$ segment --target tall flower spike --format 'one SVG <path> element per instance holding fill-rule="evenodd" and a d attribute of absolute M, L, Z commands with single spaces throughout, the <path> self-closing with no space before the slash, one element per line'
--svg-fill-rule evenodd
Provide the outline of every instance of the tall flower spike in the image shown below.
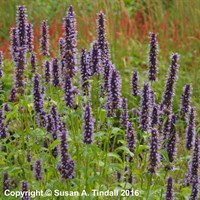
<path fill-rule="evenodd" d="M 52 61 L 52 83 L 54 87 L 59 86 L 60 82 L 60 72 L 58 63 L 58 59 L 56 58 L 55 57 Z"/>
<path fill-rule="evenodd" d="M 157 77 L 156 78 L 157 72 L 157 60 L 158 50 L 158 46 L 157 37 L 155 33 L 151 32 L 150 34 L 149 49 L 149 56 L 148 60 L 149 66 L 148 77 L 150 81 L 156 81 Z"/>
<path fill-rule="evenodd" d="M 127 99 L 126 98 L 122 98 L 122 109 L 120 119 L 122 127 L 124 127 L 126 130 L 127 127 L 128 119 L 129 115 L 128 117 L 128 112 Z"/>
<path fill-rule="evenodd" d="M 16 89 L 14 88 L 12 88 L 10 92 L 9 98 L 9 102 L 15 102 L 16 100 Z"/>
<path fill-rule="evenodd" d="M 186 121 L 186 115 L 188 114 L 190 106 L 190 100 L 191 90 L 191 86 L 192 85 L 188 84 L 183 88 L 183 93 L 181 97 L 180 113 L 182 120 Z"/>
<path fill-rule="evenodd" d="M 7 173 L 4 173 L 3 178 L 3 193 L 7 190 L 9 189 L 9 178 Z"/>
<path fill-rule="evenodd" d="M 76 25 L 76 21 L 74 16 L 75 14 L 72 6 L 70 6 L 67 13 L 66 17 L 64 19 L 64 25 L 63 25 L 65 32 L 65 47 L 63 59 L 62 63 L 65 65 L 64 74 L 66 73 L 72 77 L 75 75 L 76 67 L 76 56 L 77 48 L 76 50 L 77 42 L 77 36 Z"/>
<path fill-rule="evenodd" d="M 104 46 L 105 47 L 106 38 L 105 29 L 105 14 L 102 12 L 100 12 L 99 14 L 98 12 L 97 28 L 98 36 L 97 34 L 98 38 L 97 40 L 98 44 L 98 48 L 100 49 L 100 53 L 102 62 L 104 61 L 105 50 Z"/>
<path fill-rule="evenodd" d="M 126 134 L 127 148 L 133 153 L 135 152 L 136 144 L 136 139 L 132 123 L 130 122 L 128 122 L 127 125 Z M 133 161 L 132 160 L 131 156 L 130 158 L 129 156 L 129 162 Z"/>
<path fill-rule="evenodd" d="M 26 47 L 27 43 L 27 19 L 26 10 L 25 6 L 18 6 L 17 19 L 17 26 L 19 33 L 18 31 L 19 41 L 19 46 L 22 47 Z"/>
<path fill-rule="evenodd" d="M 107 93 L 108 91 L 108 81 L 113 68 L 114 68 L 111 62 L 109 62 L 111 61 L 107 59 L 108 60 L 105 60 L 104 68 L 104 72 L 103 76 L 104 78 L 104 89 Z"/>
<path fill-rule="evenodd" d="M 160 161 L 160 157 L 158 151 L 159 148 L 158 143 L 158 134 L 156 129 L 154 128 L 152 128 L 151 131 L 151 137 L 149 147 L 150 145 L 149 150 L 149 163 L 148 172 L 151 173 L 156 173 L 156 170 Z"/>
<path fill-rule="evenodd" d="M 165 90 L 162 98 L 161 109 L 162 110 L 166 107 L 167 109 L 171 109 L 172 107 L 172 102 L 173 100 L 175 83 L 177 79 L 177 74 L 179 66 L 178 64 L 179 56 L 176 52 L 175 54 L 172 54 L 171 59 L 171 66 L 169 67 L 168 78 L 165 86 Z"/>
<path fill-rule="evenodd" d="M 41 161 L 39 160 L 38 159 L 35 163 L 34 170 L 35 174 L 35 178 L 38 182 L 39 181 L 43 179 L 42 174 L 41 165 Z"/>
<path fill-rule="evenodd" d="M 23 181 L 21 184 L 21 187 L 22 191 L 24 194 L 22 198 L 22 200 L 30 200 L 29 195 L 28 197 L 28 192 L 29 188 L 28 183 Z"/>
<path fill-rule="evenodd" d="M 31 62 L 32 72 L 35 73 L 36 72 L 37 62 L 36 54 L 32 53 L 31 56 Z"/>
<path fill-rule="evenodd" d="M 66 179 L 70 179 L 74 178 L 74 162 L 69 156 L 68 152 L 68 148 L 67 139 L 66 141 L 67 134 L 66 130 L 63 130 L 60 135 L 60 141 L 61 139 L 60 148 L 60 154 L 61 158 L 60 162 L 57 167 L 60 174 L 61 178 Z"/>
<path fill-rule="evenodd" d="M 169 138 L 168 136 L 168 141 L 166 149 L 168 154 L 169 160 L 171 163 L 174 162 L 176 155 L 176 151 L 177 139 L 176 126 L 175 128 L 176 118 L 177 118 L 176 115 L 173 114 L 171 118 L 171 124 Z"/>
<path fill-rule="evenodd" d="M 11 50 L 13 61 L 16 62 L 17 55 L 19 46 L 19 32 L 17 28 L 11 28 L 10 36 L 11 42 Z"/>
<path fill-rule="evenodd" d="M 67 75 L 65 79 L 65 83 L 64 92 L 65 90 L 64 96 L 64 100 L 66 104 L 67 107 L 73 108 L 74 106 L 74 97 L 73 90 L 71 82 L 71 80 L 70 76 Z"/>
<path fill-rule="evenodd" d="M 155 104 L 152 109 L 151 120 L 151 127 L 153 127 L 157 125 L 158 123 L 158 116 L 159 116 L 158 112 L 159 114 L 158 105 Z"/>
<path fill-rule="evenodd" d="M 93 140 L 94 124 L 94 119 L 92 115 L 92 109 L 90 104 L 89 102 L 85 109 L 84 118 L 84 125 L 83 138 L 83 142 L 86 144 L 91 144 Z"/>
<path fill-rule="evenodd" d="M 28 23 L 27 26 L 27 46 L 28 52 L 32 52 L 34 48 L 33 41 L 33 25 L 30 23 Z"/>
<path fill-rule="evenodd" d="M 90 72 L 89 71 L 89 66 L 87 60 L 88 62 L 87 57 L 86 51 L 83 47 L 81 54 L 81 64 L 80 68 L 81 72 L 81 84 L 85 95 L 86 93 L 88 96 L 89 92 L 90 85 L 88 81 Z"/>
<path fill-rule="evenodd" d="M 195 113 L 194 108 L 191 108 L 189 114 L 189 120 L 186 130 L 186 147 L 189 151 L 190 150 L 194 147 L 193 146 L 195 134 Z"/>
<path fill-rule="evenodd" d="M 138 96 L 139 92 L 138 87 L 138 79 L 139 81 L 138 72 L 137 71 L 133 71 L 132 78 L 131 76 L 131 81 L 132 95 L 134 96 Z"/>
<path fill-rule="evenodd" d="M 46 60 L 43 65 L 44 71 L 45 80 L 46 84 L 50 83 L 51 79 L 51 61 Z"/>
<path fill-rule="evenodd" d="M 140 129 L 144 131 L 148 131 L 150 123 L 150 117 L 149 119 L 150 113 L 150 102 L 151 104 L 150 95 L 150 90 L 149 83 L 144 83 L 142 92 L 141 97 L 141 106 L 139 119 L 140 125 L 139 124 Z"/>
<path fill-rule="evenodd" d="M 61 59 L 63 56 L 65 47 L 65 43 L 64 38 L 60 37 L 59 40 L 59 52 Z"/>
<path fill-rule="evenodd" d="M 121 79 L 118 71 L 114 68 L 113 68 L 109 76 L 108 83 L 108 94 L 106 107 L 107 109 L 107 116 L 113 116 L 113 115 L 115 112 L 115 110 L 121 107 Z"/>
<path fill-rule="evenodd" d="M 24 73 L 26 60 L 25 55 L 25 50 L 22 46 L 20 49 L 19 47 L 19 52 L 17 57 L 16 58 L 17 62 L 16 60 L 15 75 L 15 87 L 17 91 L 17 93 L 23 94 L 24 92 Z"/>
<path fill-rule="evenodd" d="M 41 37 L 40 42 L 41 54 L 44 56 L 49 56 L 49 29 L 47 23 L 47 21 L 45 20 L 43 20 L 41 26 Z"/>
<path fill-rule="evenodd" d="M 3 64 L 3 54 L 1 50 L 0 53 L 0 78 L 4 77 L 3 76 L 3 70 L 2 72 Z"/>
<path fill-rule="evenodd" d="M 192 186 L 192 192 L 189 200 L 198 200 L 198 192 L 199 194 L 198 189 L 198 183 L 193 183 Z"/>
<path fill-rule="evenodd" d="M 167 182 L 167 190 L 166 191 L 165 200 L 174 200 L 174 196 L 173 185 L 173 179 L 170 177 L 168 177 Z"/>

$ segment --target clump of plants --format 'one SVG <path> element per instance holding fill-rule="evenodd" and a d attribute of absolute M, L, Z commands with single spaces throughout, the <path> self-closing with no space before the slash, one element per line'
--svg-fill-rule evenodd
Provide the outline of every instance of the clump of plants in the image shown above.
<path fill-rule="evenodd" d="M 129 78 L 131 99 L 121 95 L 121 77 L 111 58 L 109 44 L 106 38 L 105 25 L 105 16 L 103 12 L 97 14 L 97 35 L 89 50 L 85 48 L 77 50 L 77 30 L 75 14 L 71 5 L 63 19 L 63 34 L 58 41 L 59 53 L 50 47 L 49 39 L 49 25 L 47 20 L 42 21 L 41 28 L 40 49 L 34 49 L 34 41 L 33 26 L 28 20 L 25 6 L 18 6 L 16 26 L 11 29 L 10 35 L 13 73 L 13 83 L 8 96 L 4 81 L 3 52 L 0 52 L 0 71 L 2 103 L 0 111 L 0 145 L 1 149 L 0 158 L 3 198 L 6 190 L 16 191 L 41 190 L 78 191 L 81 196 L 73 198 L 86 199 L 119 199 L 119 195 L 128 199 L 164 199 L 168 200 L 179 199 L 198 199 L 199 138 L 195 130 L 195 108 L 191 106 L 191 96 L 192 86 L 188 83 L 183 89 L 183 93 L 180 99 L 180 110 L 175 112 L 173 108 L 173 100 L 175 93 L 179 67 L 179 53 L 173 53 L 170 58 L 170 65 L 161 102 L 158 101 L 156 93 L 153 89 L 157 83 L 158 65 L 158 46 L 157 35 L 151 31 L 149 38 L 148 73 L 148 80 L 139 86 L 139 74 L 135 68 Z M 99 195 L 93 190 L 102 191 L 120 191 L 118 196 L 109 197 Z M 129 101 L 134 101 L 138 106 L 134 108 L 128 107 Z M 31 199 L 31 195 L 27 193 L 22 199 Z M 60 192 L 61 199 L 65 199 L 65 194 Z M 84 190 L 87 195 L 81 195 Z"/>

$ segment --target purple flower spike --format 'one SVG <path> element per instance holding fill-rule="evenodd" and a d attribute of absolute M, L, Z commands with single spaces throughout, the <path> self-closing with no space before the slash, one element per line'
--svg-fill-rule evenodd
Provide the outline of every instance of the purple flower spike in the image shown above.
<path fill-rule="evenodd" d="M 81 64 L 80 68 L 81 72 L 81 81 L 82 87 L 84 91 L 85 92 L 83 93 L 88 95 L 89 93 L 89 91 L 90 85 L 88 81 L 90 72 L 89 70 L 89 66 L 87 60 L 88 62 L 87 57 L 86 50 L 84 49 L 82 49 L 81 56 Z"/>
<path fill-rule="evenodd" d="M 59 86 L 60 82 L 60 72 L 58 63 L 58 59 L 56 58 L 55 57 L 52 61 L 52 77 L 53 75 L 52 79 L 53 77 L 52 83 L 54 87 Z"/>
<path fill-rule="evenodd" d="M 60 37 L 62 38 L 59 38 L 59 52 L 61 59 L 63 57 L 65 48 L 65 43 L 64 38 Z"/>
<path fill-rule="evenodd" d="M 43 179 L 41 167 L 41 161 L 39 160 L 38 159 L 35 163 L 34 171 L 35 173 L 35 178 L 38 182 L 39 181 Z"/>
<path fill-rule="evenodd" d="M 22 198 L 22 200 L 30 200 L 29 196 L 28 195 L 28 189 L 29 191 L 28 187 L 29 189 L 28 183 L 23 181 L 21 184 L 21 187 L 22 191 L 24 194 Z"/>
<path fill-rule="evenodd" d="M 11 40 L 11 50 L 13 61 L 16 62 L 17 60 L 17 56 L 19 45 L 19 32 L 17 28 L 11 28 L 10 38 Z"/>
<path fill-rule="evenodd" d="M 31 55 L 31 62 L 32 72 L 35 73 L 36 71 L 37 63 L 37 59 L 35 54 L 33 52 Z"/>
<path fill-rule="evenodd" d="M 170 177 L 168 177 L 167 182 L 167 188 L 166 193 L 165 200 L 174 200 L 174 196 L 173 185 L 173 179 Z"/>
<path fill-rule="evenodd" d="M 127 99 L 126 98 L 122 98 L 122 110 L 120 118 L 121 124 L 123 128 L 124 126 L 125 130 L 127 128 L 128 118 L 129 117 L 128 114 Z"/>
<path fill-rule="evenodd" d="M 3 64 L 3 54 L 1 50 L 0 53 L 0 78 L 4 77 L 3 76 L 3 70 L 2 72 Z"/>
<path fill-rule="evenodd" d="M 19 46 L 22 47 L 26 47 L 27 43 L 27 19 L 26 10 L 25 6 L 18 6 L 17 21 L 17 28 L 19 32 L 18 31 L 19 41 Z"/>
<path fill-rule="evenodd" d="M 193 183 L 192 186 L 192 192 L 189 200 L 198 200 L 198 183 Z"/>
<path fill-rule="evenodd" d="M 171 59 L 171 66 L 169 67 L 168 78 L 165 86 L 165 90 L 162 98 L 161 109 L 162 111 L 164 107 L 170 110 L 172 107 L 172 102 L 173 100 L 175 83 L 177 79 L 177 74 L 179 66 L 178 64 L 179 56 L 176 52 L 175 54 L 172 54 Z"/>
<path fill-rule="evenodd" d="M 32 52 L 34 48 L 33 41 L 33 25 L 30 23 L 28 23 L 27 26 L 27 46 L 28 52 Z"/>
<path fill-rule="evenodd" d="M 49 29 L 47 23 L 47 21 L 45 20 L 43 20 L 41 26 L 41 37 L 40 42 L 41 54 L 44 56 L 49 56 Z"/>
<path fill-rule="evenodd" d="M 188 84 L 184 87 L 183 92 L 181 99 L 180 112 L 180 113 L 182 120 L 186 121 L 186 115 L 188 114 L 190 106 L 190 101 L 191 89 L 191 85 Z"/>
<path fill-rule="evenodd" d="M 151 34 L 150 32 L 149 51 L 149 60 L 148 58 L 149 66 L 148 77 L 150 81 L 156 81 L 157 77 L 156 78 L 157 72 L 157 61 L 158 49 L 158 45 L 157 38 L 156 34 L 152 32 Z"/>
<path fill-rule="evenodd" d="M 171 118 L 171 123 L 170 132 L 168 137 L 168 141 L 166 149 L 168 154 L 169 160 L 171 163 L 175 161 L 176 153 L 177 138 L 176 127 L 175 128 L 176 118 L 177 118 L 176 115 L 173 114 Z"/>
<path fill-rule="evenodd" d="M 71 80 L 70 76 L 67 75 L 65 81 L 65 85 L 64 89 L 65 91 L 64 96 L 64 100 L 65 102 L 67 107 L 73 108 L 74 106 L 74 97 L 73 90 L 71 82 Z"/>
<path fill-rule="evenodd" d="M 154 105 L 152 109 L 151 120 L 151 127 L 155 127 L 158 123 L 158 118 L 159 114 L 158 105 Z"/>
<path fill-rule="evenodd" d="M 51 61 L 46 60 L 43 65 L 44 71 L 45 80 L 46 84 L 50 83 L 51 79 L 51 63 L 52 65 Z"/>
<path fill-rule="evenodd" d="M 114 68 L 113 68 L 110 74 L 108 81 L 108 94 L 106 107 L 107 109 L 107 116 L 113 116 L 113 115 L 115 112 L 115 110 L 121 107 L 121 79 L 118 71 Z"/>
<path fill-rule="evenodd" d="M 189 150 L 191 150 L 193 147 L 195 132 L 195 113 L 194 108 L 191 108 L 189 114 L 189 120 L 186 130 L 186 148 Z"/>
<path fill-rule="evenodd" d="M 7 173 L 4 173 L 3 178 L 3 193 L 7 190 L 9 189 L 9 178 Z"/>
<path fill-rule="evenodd" d="M 133 71 L 132 78 L 131 76 L 131 81 L 132 95 L 134 96 L 138 96 L 139 92 L 138 87 L 138 79 L 139 81 L 138 72 L 137 71 Z"/>
<path fill-rule="evenodd" d="M 0 139 L 4 139 L 5 138 L 9 135 L 7 131 L 7 128 L 9 124 L 9 123 L 8 121 L 5 125 L 5 117 L 3 112 L 1 108 L 0 110 Z"/>
<path fill-rule="evenodd" d="M 150 145 L 149 150 L 149 165 L 148 172 L 151 173 L 156 173 L 156 170 L 160 161 L 160 157 L 158 151 L 159 148 L 158 143 L 159 142 L 158 139 L 158 134 L 156 129 L 154 128 L 152 128 L 151 133 L 151 137 L 149 147 Z"/>
<path fill-rule="evenodd" d="M 105 60 L 104 67 L 104 75 L 103 73 L 104 80 L 104 89 L 107 93 L 108 91 L 108 84 L 109 78 L 113 68 L 114 68 L 114 67 L 110 61 L 109 60 Z"/>
<path fill-rule="evenodd" d="M 70 179 L 74 178 L 74 162 L 69 156 L 68 152 L 68 148 L 67 139 L 66 141 L 67 134 L 66 130 L 63 130 L 60 135 L 61 144 L 60 145 L 60 152 L 61 160 L 57 167 L 60 174 L 61 178 L 66 179 Z"/>
<path fill-rule="evenodd" d="M 150 123 L 150 117 L 149 119 L 150 113 L 150 105 L 151 101 L 150 96 L 150 90 L 149 83 L 144 83 L 142 92 L 141 97 L 141 106 L 139 119 L 140 123 L 140 129 L 144 131 L 148 131 Z"/>
<path fill-rule="evenodd" d="M 124 182 L 129 182 L 127 183 L 133 184 L 134 177 L 133 176 L 133 175 L 128 166 L 125 166 L 124 171 Z"/>
<path fill-rule="evenodd" d="M 90 104 L 89 102 L 85 109 L 84 120 L 84 128 L 83 137 L 84 135 L 83 142 L 86 144 L 91 144 L 93 140 L 94 124 L 94 119 L 92 115 L 92 109 Z"/>

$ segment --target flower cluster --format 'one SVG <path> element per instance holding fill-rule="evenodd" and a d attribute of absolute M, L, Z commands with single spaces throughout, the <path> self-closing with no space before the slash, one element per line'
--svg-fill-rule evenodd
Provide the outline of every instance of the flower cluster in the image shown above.
<path fill-rule="evenodd" d="M 138 80 L 139 80 L 138 76 L 138 72 L 137 71 L 133 71 L 132 77 L 131 78 L 131 82 L 132 94 L 133 96 L 137 96 L 139 94 L 138 85 Z"/>
<path fill-rule="evenodd" d="M 66 75 L 65 81 L 64 92 L 65 92 L 64 95 L 64 100 L 67 107 L 73 108 L 74 106 L 74 95 L 72 85 L 70 76 Z"/>
<path fill-rule="evenodd" d="M 120 118 L 121 123 L 122 127 L 127 128 L 128 118 L 129 118 L 128 114 L 127 99 L 126 98 L 122 98 L 122 103 L 121 101 L 122 106 L 122 110 Z"/>
<path fill-rule="evenodd" d="M 33 25 L 30 23 L 28 23 L 27 26 L 27 48 L 28 52 L 32 52 L 34 48 L 33 41 Z"/>
<path fill-rule="evenodd" d="M 41 167 L 41 161 L 39 160 L 38 159 L 35 163 L 34 169 L 35 175 L 35 179 L 38 181 L 43 179 Z"/>
<path fill-rule="evenodd" d="M 41 54 L 44 56 L 49 56 L 49 29 L 47 23 L 47 21 L 45 20 L 43 20 L 41 26 L 41 37 L 40 42 Z"/>
<path fill-rule="evenodd" d="M 173 179 L 170 177 L 168 177 L 167 180 L 167 187 L 165 199 L 168 200 L 173 200 L 174 198 L 173 183 Z"/>

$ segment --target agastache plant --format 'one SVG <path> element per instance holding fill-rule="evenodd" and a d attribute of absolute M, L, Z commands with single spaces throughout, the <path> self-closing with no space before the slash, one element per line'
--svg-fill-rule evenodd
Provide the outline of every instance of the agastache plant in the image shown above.
<path fill-rule="evenodd" d="M 64 53 L 65 47 L 65 42 L 63 37 L 60 37 L 59 40 L 59 54 L 62 59 Z"/>
<path fill-rule="evenodd" d="M 190 100 L 191 90 L 191 86 L 192 85 L 188 84 L 183 88 L 183 93 L 181 97 L 180 113 L 182 120 L 186 121 L 186 117 L 189 111 L 190 105 Z"/>
<path fill-rule="evenodd" d="M 47 24 L 47 21 L 45 20 L 43 20 L 41 26 L 41 37 L 40 42 L 41 54 L 44 56 L 49 56 L 49 28 Z"/>
<path fill-rule="evenodd" d="M 2 190 L 3 188 L 3 193 L 7 190 L 9 189 L 9 178 L 7 173 L 4 173 L 3 178 L 3 186 Z"/>
<path fill-rule="evenodd" d="M 167 180 L 167 188 L 165 196 L 165 200 L 174 200 L 174 196 L 173 185 L 173 181 L 172 177 L 168 177 Z"/>
<path fill-rule="evenodd" d="M 34 173 L 35 177 L 35 178 L 38 182 L 39 181 L 43 179 L 41 167 L 41 161 L 39 160 L 38 159 L 35 163 L 34 170 L 35 175 Z"/>
<path fill-rule="evenodd" d="M 15 88 L 16 87 L 13 87 L 10 92 L 9 98 L 9 102 L 15 102 L 16 100 L 16 92 L 17 92 Z"/>
<path fill-rule="evenodd" d="M 140 104 L 141 106 L 139 119 L 140 125 L 139 124 L 140 129 L 144 131 L 148 131 L 150 123 L 150 105 L 151 101 L 150 96 L 150 90 L 149 83 L 144 83 L 143 88 L 141 95 L 141 104 Z"/>
<path fill-rule="evenodd" d="M 149 81 L 156 81 L 157 77 L 156 78 L 157 74 L 157 60 L 158 50 L 158 46 L 157 37 L 155 33 L 151 32 L 149 38 L 150 39 L 149 44 L 149 59 L 148 57 L 149 68 L 148 75 Z"/>
<path fill-rule="evenodd" d="M 14 63 L 15 62 L 17 61 L 18 50 L 19 46 L 19 32 L 17 28 L 11 28 L 10 36 L 11 44 L 11 52 Z"/>
<path fill-rule="evenodd" d="M 1 50 L 0 52 L 0 80 L 3 76 L 3 70 L 2 72 L 3 64 L 3 54 Z"/>
<path fill-rule="evenodd" d="M 155 174 L 160 161 L 160 156 L 158 152 L 159 148 L 158 142 L 159 142 L 158 138 L 158 134 L 157 129 L 153 128 L 151 130 L 151 134 L 149 146 L 149 163 L 148 172 L 153 174 L 154 172 Z"/>
<path fill-rule="evenodd" d="M 200 184 L 196 183 L 193 183 L 192 186 L 192 192 L 190 197 L 189 200 L 198 200 L 198 195 L 199 191 L 198 190 L 198 185 Z"/>
<path fill-rule="evenodd" d="M 60 162 L 57 167 L 59 172 L 62 179 L 70 179 L 74 178 L 74 162 L 70 157 L 68 153 L 67 135 L 67 134 L 66 130 L 63 130 L 60 134 L 60 139 L 61 143 L 60 144 L 60 156 L 61 158 Z"/>
<path fill-rule="evenodd" d="M 18 6 L 17 21 L 16 19 L 17 23 L 18 34 L 19 40 L 19 47 L 26 47 L 27 45 L 27 19 L 26 10 L 25 6 Z"/>
<path fill-rule="evenodd" d="M 51 75 L 52 69 L 51 70 L 52 66 L 52 62 L 48 60 L 46 60 L 43 64 L 44 72 L 45 80 L 46 84 L 50 83 L 51 79 Z"/>
<path fill-rule="evenodd" d="M 67 13 L 66 17 L 64 19 L 64 23 L 63 27 L 65 31 L 65 47 L 63 59 L 62 63 L 64 64 L 64 76 L 66 72 L 70 77 L 72 77 L 75 75 L 76 67 L 76 56 L 77 48 L 76 50 L 77 42 L 77 36 L 76 25 L 76 21 L 74 16 L 75 14 L 72 6 L 70 6 Z"/>
<path fill-rule="evenodd" d="M 36 72 L 37 62 L 36 54 L 32 53 L 31 56 L 31 62 L 32 72 L 35 73 Z"/>
<path fill-rule="evenodd" d="M 139 81 L 138 72 L 135 70 L 134 70 L 132 75 L 131 78 L 131 83 L 132 95 L 134 96 L 138 96 L 139 92 L 138 85 L 138 79 Z"/>
<path fill-rule="evenodd" d="M 110 60 L 106 59 L 104 65 L 103 77 L 104 79 L 104 89 L 107 93 L 108 91 L 108 86 L 109 78 L 113 68 L 114 68 L 114 67 L 111 62 Z"/>
<path fill-rule="evenodd" d="M 189 113 L 189 119 L 186 130 L 186 149 L 191 150 L 193 148 L 193 144 L 195 135 L 195 112 L 193 107 L 191 107 Z"/>
<path fill-rule="evenodd" d="M 90 103 L 87 103 L 89 104 L 85 107 L 84 120 L 83 141 L 86 144 L 91 144 L 93 140 L 94 124 L 94 119 L 92 115 L 92 109 Z"/>
<path fill-rule="evenodd" d="M 27 182 L 23 181 L 21 184 L 21 189 L 24 195 L 23 194 L 22 200 L 30 200 L 29 195 L 28 197 L 29 186 Z"/>
<path fill-rule="evenodd" d="M 108 82 L 108 91 L 106 107 L 107 111 L 107 116 L 112 116 L 114 115 L 116 110 L 121 107 L 121 79 L 118 71 L 117 71 L 114 67 L 109 75 Z"/>
<path fill-rule="evenodd" d="M 168 78 L 165 86 L 165 90 L 162 98 L 161 109 L 162 110 L 164 109 L 162 108 L 172 109 L 172 102 L 173 100 L 175 83 L 177 79 L 177 74 L 179 66 L 178 62 L 179 58 L 179 56 L 176 52 L 175 54 L 172 54 L 171 59 L 171 64 L 169 68 L 168 74 Z"/>
<path fill-rule="evenodd" d="M 73 89 L 70 76 L 66 75 L 65 81 L 64 92 L 64 100 L 67 107 L 73 108 L 74 106 L 74 96 Z"/>
<path fill-rule="evenodd" d="M 34 48 L 33 41 L 34 37 L 33 39 L 33 25 L 30 23 L 28 23 L 27 26 L 27 48 L 28 52 L 32 52 Z"/>
<path fill-rule="evenodd" d="M 122 98 L 122 109 L 121 113 L 120 120 L 122 127 L 124 127 L 126 129 L 127 128 L 128 118 L 129 118 L 128 114 L 128 110 L 127 99 L 126 98 Z"/>
<path fill-rule="evenodd" d="M 52 63 L 52 83 L 54 87 L 61 85 L 60 84 L 60 71 L 59 67 L 58 60 L 57 58 L 53 58 Z"/>

